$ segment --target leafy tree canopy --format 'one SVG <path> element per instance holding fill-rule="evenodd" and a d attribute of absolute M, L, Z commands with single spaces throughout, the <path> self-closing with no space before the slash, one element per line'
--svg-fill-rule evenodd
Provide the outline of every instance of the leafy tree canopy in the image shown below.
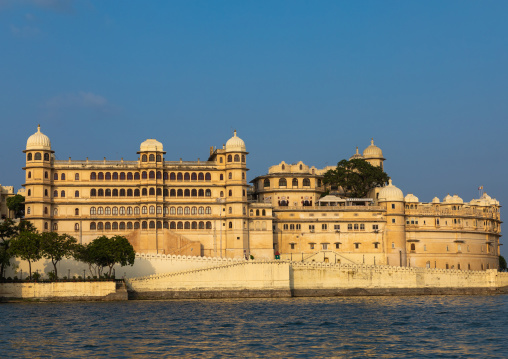
<path fill-rule="evenodd" d="M 369 191 L 374 188 L 385 184 L 389 178 L 387 174 L 379 167 L 372 165 L 363 159 L 352 159 L 350 160 L 343 160 L 338 163 L 336 170 L 330 170 L 325 173 L 323 182 L 327 185 L 341 187 L 346 196 L 354 198 L 362 198 L 366 197 Z"/>
<path fill-rule="evenodd" d="M 57 263 L 64 258 L 68 258 L 72 256 L 77 242 L 75 238 L 67 234 L 63 234 L 59 235 L 54 232 L 46 232 L 41 234 L 41 239 L 40 245 L 42 256 L 46 258 L 51 260 L 54 267 L 55 278 L 58 278 L 57 269 Z"/>
<path fill-rule="evenodd" d="M 17 225 L 12 219 L 6 219 L 0 223 L 0 278 L 4 278 L 5 268 L 10 265 L 10 260 L 14 255 L 10 249 L 10 244 L 12 239 L 16 237 L 22 232 L 26 232 L 35 233 L 36 231 L 35 227 L 31 223 L 27 221 L 21 221 Z"/>
<path fill-rule="evenodd" d="M 24 260 L 27 260 L 29 264 L 30 280 L 31 278 L 31 263 L 38 260 L 42 258 L 41 243 L 41 237 L 38 233 L 32 232 L 24 231 L 19 233 L 17 237 L 11 240 L 10 247 L 10 252 L 14 255 L 19 257 Z"/>
<path fill-rule="evenodd" d="M 499 256 L 499 271 L 503 271 L 503 272 L 507 271 L 507 264 L 506 260 L 503 256 Z"/>
<path fill-rule="evenodd" d="M 6 203 L 6 204 L 9 209 L 10 210 L 14 212 L 15 218 L 22 218 L 24 215 L 24 207 L 25 197 L 21 195 L 17 194 L 15 195 L 7 198 Z"/>

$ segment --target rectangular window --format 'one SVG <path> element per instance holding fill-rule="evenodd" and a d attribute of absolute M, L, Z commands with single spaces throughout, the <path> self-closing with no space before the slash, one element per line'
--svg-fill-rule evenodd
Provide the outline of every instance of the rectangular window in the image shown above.
<path fill-rule="evenodd" d="M 301 224 L 296 224 L 296 228 L 297 230 L 301 230 Z"/>
<path fill-rule="evenodd" d="M 392 244 L 392 248 L 395 248 L 395 245 L 393 241 Z"/>
<path fill-rule="evenodd" d="M 363 231 L 365 230 L 365 224 L 360 224 L 360 230 Z"/>
<path fill-rule="evenodd" d="M 284 224 L 283 227 L 284 230 L 288 230 L 288 224 Z"/>
<path fill-rule="evenodd" d="M 295 249 L 295 244 L 293 243 L 290 244 L 291 249 Z"/>
<path fill-rule="evenodd" d="M 310 232 L 314 232 L 315 226 L 313 225 L 309 225 L 309 230 Z"/>
<path fill-rule="evenodd" d="M 393 218 L 392 221 L 393 224 L 395 224 L 395 218 Z"/>
<path fill-rule="evenodd" d="M 338 249 L 340 248 L 340 243 L 336 242 L 338 243 L 335 243 L 335 248 Z"/>
<path fill-rule="evenodd" d="M 379 226 L 377 224 L 373 224 L 372 227 L 373 230 L 375 231 L 379 230 Z"/>
<path fill-rule="evenodd" d="M 446 249 L 446 251 L 449 251 L 449 246 L 447 244 Z"/>
<path fill-rule="evenodd" d="M 294 224 L 290 224 L 290 230 L 294 230 L 295 229 L 295 225 Z"/>
<path fill-rule="evenodd" d="M 322 248 L 323 250 L 327 250 L 328 248 L 328 244 L 326 243 L 322 243 Z"/>
<path fill-rule="evenodd" d="M 340 231 L 340 225 L 336 224 L 334 226 L 334 230 L 336 231 Z"/>
<path fill-rule="evenodd" d="M 310 243 L 310 249 L 314 249 L 314 243 Z"/>
<path fill-rule="evenodd" d="M 378 249 L 379 244 L 378 243 L 374 243 L 374 248 L 377 249 Z"/>
<path fill-rule="evenodd" d="M 322 230 L 327 230 L 327 224 L 322 224 Z"/>
<path fill-rule="evenodd" d="M 424 251 L 428 250 L 426 249 L 426 245 L 424 243 Z"/>
<path fill-rule="evenodd" d="M 391 207 L 393 209 L 395 209 L 395 204 L 392 204 Z"/>
<path fill-rule="evenodd" d="M 358 243 L 353 244 L 355 245 L 355 249 L 359 249 L 359 245 L 361 244 Z"/>
<path fill-rule="evenodd" d="M 358 230 L 359 229 L 359 225 L 358 224 L 354 224 L 354 230 Z"/>
<path fill-rule="evenodd" d="M 352 224 L 348 224 L 348 230 L 352 230 L 353 227 Z"/>

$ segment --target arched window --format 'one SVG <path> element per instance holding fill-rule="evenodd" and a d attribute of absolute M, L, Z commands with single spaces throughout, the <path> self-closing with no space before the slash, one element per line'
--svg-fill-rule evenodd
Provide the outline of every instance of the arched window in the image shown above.
<path fill-rule="evenodd" d="M 119 225 L 119 229 L 121 230 L 125 230 L 125 222 L 120 222 Z"/>
<path fill-rule="evenodd" d="M 147 155 L 142 155 L 142 162 L 147 162 Z"/>
<path fill-rule="evenodd" d="M 48 197 L 46 196 L 48 196 L 48 191 L 46 188 L 44 191 L 44 196 Z"/>
<path fill-rule="evenodd" d="M 104 176 L 103 172 L 99 172 L 98 175 L 98 180 L 104 180 Z"/>
<path fill-rule="evenodd" d="M 112 194 L 112 196 L 118 197 L 118 189 L 114 188 L 116 189 L 113 189 Z"/>
<path fill-rule="evenodd" d="M 285 178 L 281 178 L 280 180 L 279 178 L 279 185 L 280 187 L 287 186 L 287 182 Z"/>
<path fill-rule="evenodd" d="M 147 173 L 148 172 L 144 171 L 142 173 L 142 179 L 147 179 Z"/>
<path fill-rule="evenodd" d="M 97 225 L 97 230 L 103 230 L 103 222 L 98 222 Z"/>
<path fill-rule="evenodd" d="M 205 194 L 206 197 L 210 197 L 211 195 L 211 190 L 210 189 L 206 189 Z"/>
<path fill-rule="evenodd" d="M 211 214 L 211 207 L 209 206 L 207 206 L 205 210 L 206 215 L 207 214 Z"/>
<path fill-rule="evenodd" d="M 236 162 L 240 162 L 240 157 L 237 153 L 234 157 L 234 161 Z"/>
<path fill-rule="evenodd" d="M 206 173 L 205 176 L 205 181 L 211 181 L 211 174 L 210 173 Z"/>
<path fill-rule="evenodd" d="M 59 178 L 57 173 L 54 173 L 54 180 L 58 180 L 58 178 Z"/>
<path fill-rule="evenodd" d="M 142 223 L 142 229 L 147 229 L 147 223 L 148 222 L 144 221 Z"/>
<path fill-rule="evenodd" d="M 48 173 L 49 172 L 45 171 L 44 176 L 45 179 L 48 179 Z"/>
<path fill-rule="evenodd" d="M 131 215 L 133 214 L 133 210 L 132 207 L 127 207 L 126 213 L 128 214 L 126 215 Z"/>
<path fill-rule="evenodd" d="M 111 197 L 111 189 L 107 188 L 109 189 L 105 189 L 105 196 Z"/>
<path fill-rule="evenodd" d="M 182 207 L 178 207 L 177 210 L 177 214 L 179 215 L 183 215 L 183 208 Z"/>
<path fill-rule="evenodd" d="M 156 192 L 157 196 L 162 196 L 162 189 L 161 188 L 157 188 Z"/>
<path fill-rule="evenodd" d="M 95 215 L 96 213 L 96 208 L 95 207 L 91 207 L 90 210 L 90 215 Z"/>
<path fill-rule="evenodd" d="M 75 208 L 75 216 L 78 216 L 79 214 L 79 209 L 77 208 Z"/>
<path fill-rule="evenodd" d="M 148 192 L 147 188 L 143 188 L 142 190 L 142 194 L 143 196 L 147 196 Z"/>
<path fill-rule="evenodd" d="M 228 155 L 227 158 L 227 162 L 232 162 L 232 155 Z"/>
<path fill-rule="evenodd" d="M 245 174 L 246 173 L 242 172 L 242 180 L 246 179 L 245 178 Z"/>
<path fill-rule="evenodd" d="M 204 195 L 204 190 L 203 189 L 199 189 L 198 194 L 199 197 L 203 197 Z"/>
<path fill-rule="evenodd" d="M 105 180 L 111 180 L 111 173 L 110 172 L 106 172 L 105 176 Z"/>
<path fill-rule="evenodd" d="M 176 180 L 176 176 L 174 172 L 171 172 L 170 175 L 170 179 L 171 181 L 175 181 Z"/>
<path fill-rule="evenodd" d="M 138 222 L 134 222 L 134 229 L 139 229 L 140 227 L 140 223 Z"/>
<path fill-rule="evenodd" d="M 157 221 L 157 229 L 162 229 L 162 222 L 161 221 Z"/>
<path fill-rule="evenodd" d="M 222 181 L 224 178 L 223 174 L 220 174 L 220 180 Z"/>
<path fill-rule="evenodd" d="M 164 189 L 163 191 L 163 195 L 166 197 L 170 196 L 169 195 L 169 190 L 168 189 Z"/>
<path fill-rule="evenodd" d="M 233 224 L 230 220 L 229 224 L 229 228 L 232 229 L 233 228 Z"/>
<path fill-rule="evenodd" d="M 185 230 L 186 229 L 190 229 L 190 222 L 186 221 L 184 225 Z"/>
<path fill-rule="evenodd" d="M 44 161 L 49 161 L 50 159 L 49 153 L 44 153 Z"/>
<path fill-rule="evenodd" d="M 113 180 L 118 180 L 118 173 L 117 172 L 113 172 L 112 177 Z"/>
<path fill-rule="evenodd" d="M 183 176 L 182 173 L 178 173 L 177 176 L 177 181 L 182 181 L 183 180 Z"/>
<path fill-rule="evenodd" d="M 185 189 L 184 193 L 184 197 L 190 197 L 190 190 L 189 189 Z"/>
<path fill-rule="evenodd" d="M 48 207 L 44 207 L 44 214 L 47 215 L 48 213 Z"/>
<path fill-rule="evenodd" d="M 196 223 L 195 221 L 191 223 L 191 229 L 197 229 L 197 221 Z"/>
<path fill-rule="evenodd" d="M 79 173 L 75 173 L 75 180 L 78 181 L 79 179 Z"/>
<path fill-rule="evenodd" d="M 65 192 L 63 189 L 60 194 L 62 196 L 60 197 L 65 197 Z"/>
<path fill-rule="evenodd" d="M 157 206 L 157 214 L 162 214 L 162 207 L 161 206 Z"/>
<path fill-rule="evenodd" d="M 264 185 L 265 189 L 266 187 L 270 187 L 270 181 L 269 179 L 265 179 L 264 181 Z"/>
<path fill-rule="evenodd" d="M 139 189 L 135 189 L 134 192 L 134 196 L 139 197 L 140 195 L 140 190 Z"/>
<path fill-rule="evenodd" d="M 124 189 L 120 189 L 119 194 L 121 197 L 127 196 L 126 195 L 126 190 Z"/>
<path fill-rule="evenodd" d="M 281 167 L 283 171 L 284 169 L 285 171 L 285 166 L 283 163 Z"/>
<path fill-rule="evenodd" d="M 147 214 L 147 208 L 148 207 L 144 206 L 142 208 L 142 214 Z"/>
<path fill-rule="evenodd" d="M 93 197 L 97 195 L 97 193 L 96 189 L 91 189 L 90 194 L 91 197 Z"/>
<path fill-rule="evenodd" d="M 149 207 L 149 213 L 151 214 L 155 214 L 155 205 L 154 207 L 153 205 Z"/>
<path fill-rule="evenodd" d="M 134 213 L 135 215 L 139 215 L 140 213 L 140 208 L 139 207 L 135 207 L 134 209 Z"/>
<path fill-rule="evenodd" d="M 55 216 L 58 216 L 58 210 L 56 207 L 53 212 L 54 217 Z"/>
<path fill-rule="evenodd" d="M 192 197 L 196 197 L 197 195 L 197 190 L 196 189 L 192 189 L 191 191 L 191 195 Z"/>
<path fill-rule="evenodd" d="M 228 175 L 228 179 L 232 179 L 232 172 L 229 172 Z"/>
<path fill-rule="evenodd" d="M 232 190 L 231 191 L 230 189 L 228 194 L 230 198 L 232 195 Z"/>
<path fill-rule="evenodd" d="M 90 180 L 96 180 L 96 173 L 95 172 L 91 172 L 90 176 Z"/>
<path fill-rule="evenodd" d="M 224 197 L 224 192 L 222 191 L 220 191 L 220 197 Z"/>
<path fill-rule="evenodd" d="M 245 162 L 246 160 L 245 155 L 242 155 L 242 162 L 246 163 Z"/>
<path fill-rule="evenodd" d="M 176 190 L 175 189 L 171 189 L 170 192 L 170 197 L 175 197 L 176 195 Z"/>
<path fill-rule="evenodd" d="M 306 178 L 304 179 L 303 180 L 303 186 L 310 186 L 310 179 Z"/>
<path fill-rule="evenodd" d="M 149 223 L 149 227 L 150 229 L 154 229 L 155 227 L 155 222 L 154 221 L 150 221 Z"/>
<path fill-rule="evenodd" d="M 177 222 L 177 229 L 183 229 L 183 222 L 179 221 L 181 222 Z"/>
<path fill-rule="evenodd" d="M 169 207 L 164 207 L 164 214 L 167 214 L 165 215 L 169 214 Z"/>
<path fill-rule="evenodd" d="M 232 214 L 232 207 L 229 207 L 229 212 L 228 210 L 229 214 Z"/>
<path fill-rule="evenodd" d="M 198 179 L 199 181 L 203 181 L 204 179 L 204 174 L 203 173 L 199 173 L 198 175 Z"/>
<path fill-rule="evenodd" d="M 157 170 L 156 177 L 158 179 L 162 179 L 162 172 L 158 171 Z"/>
<path fill-rule="evenodd" d="M 118 207 L 113 207 L 112 210 L 112 214 L 114 215 L 118 215 Z"/>
<path fill-rule="evenodd" d="M 57 223 L 54 223 L 53 226 L 53 231 L 57 231 L 58 230 L 58 226 Z"/>
<path fill-rule="evenodd" d="M 98 207 L 97 209 L 97 213 L 98 215 L 102 215 L 104 214 L 104 210 L 103 207 Z"/>
<path fill-rule="evenodd" d="M 133 225 L 132 222 L 127 222 L 127 229 L 133 229 Z"/>
<path fill-rule="evenodd" d="M 28 189 L 27 194 L 29 196 L 31 196 L 31 189 Z"/>
<path fill-rule="evenodd" d="M 256 211 L 256 216 L 259 216 L 260 212 L 258 208 Z"/>
<path fill-rule="evenodd" d="M 169 176 L 167 172 L 164 172 L 163 177 L 164 180 L 168 180 Z"/>
<path fill-rule="evenodd" d="M 184 210 L 184 214 L 186 215 L 190 215 L 190 207 L 185 207 Z"/>
<path fill-rule="evenodd" d="M 150 196 L 154 196 L 155 194 L 155 187 L 154 189 L 153 187 L 149 189 L 149 194 Z"/>
<path fill-rule="evenodd" d="M 183 190 L 182 189 L 178 189 L 177 192 L 177 197 L 183 197 Z"/>
<path fill-rule="evenodd" d="M 171 207 L 170 209 L 170 213 L 171 215 L 175 215 L 176 213 L 176 208 L 175 207 Z"/>
<path fill-rule="evenodd" d="M 263 214 L 261 215 L 266 216 L 266 212 L 263 208 L 262 213 Z"/>
<path fill-rule="evenodd" d="M 79 231 L 79 223 L 75 223 L 74 228 L 75 231 Z"/>
<path fill-rule="evenodd" d="M 139 180 L 140 178 L 140 174 L 141 173 L 137 172 L 135 173 L 134 174 L 134 180 Z"/>
<path fill-rule="evenodd" d="M 294 187 L 298 187 L 298 180 L 297 178 L 293 178 L 292 181 L 292 186 Z"/>
<path fill-rule="evenodd" d="M 90 225 L 90 230 L 96 230 L 96 223 L 95 222 L 91 222 Z"/>
<path fill-rule="evenodd" d="M 126 175 L 125 172 L 121 172 L 120 175 L 120 180 L 125 180 L 126 179 Z"/>
<path fill-rule="evenodd" d="M 150 154 L 149 157 L 149 161 L 151 162 L 155 161 L 155 155 L 154 154 Z"/>
<path fill-rule="evenodd" d="M 31 173 L 29 170 L 27 178 L 28 176 L 29 180 L 31 177 Z"/>
<path fill-rule="evenodd" d="M 200 221 L 199 224 L 199 229 L 204 229 L 205 227 L 205 223 L 202 221 Z"/>
<path fill-rule="evenodd" d="M 176 223 L 172 221 L 171 223 L 170 221 L 170 229 L 176 229 Z"/>
<path fill-rule="evenodd" d="M 104 230 L 111 230 L 111 223 L 109 222 L 105 222 L 104 228 L 106 229 Z"/>
<path fill-rule="evenodd" d="M 196 181 L 197 179 L 197 174 L 196 173 L 192 173 L 191 176 L 191 181 Z"/>
<path fill-rule="evenodd" d="M 34 158 L 34 160 L 41 160 L 41 153 L 37 153 L 39 152 L 35 153 Z"/>
<path fill-rule="evenodd" d="M 204 215 L 204 207 L 199 207 L 198 210 L 198 214 L 202 215 L 203 213 Z"/>
<path fill-rule="evenodd" d="M 161 155 L 157 155 L 156 157 L 156 161 L 159 162 L 161 162 L 162 158 Z"/>
<path fill-rule="evenodd" d="M 48 230 L 48 224 L 49 223 L 45 222 L 44 227 L 45 230 Z"/>
<path fill-rule="evenodd" d="M 209 221 L 207 221 L 206 224 L 206 229 L 212 229 L 212 223 Z"/>
<path fill-rule="evenodd" d="M 192 207 L 191 209 L 191 213 L 192 215 L 196 215 L 197 213 L 197 207 Z"/>
<path fill-rule="evenodd" d="M 415 251 L 415 244 L 413 243 L 412 242 L 410 247 L 412 251 Z"/>
<path fill-rule="evenodd" d="M 155 172 L 154 171 L 150 171 L 149 174 L 149 178 L 151 179 L 155 179 Z"/>
<path fill-rule="evenodd" d="M 54 198 L 58 197 L 58 191 L 56 190 L 54 190 L 53 195 L 53 197 L 56 197 Z"/>
<path fill-rule="evenodd" d="M 28 153 L 27 156 L 27 161 L 32 161 L 32 153 Z"/>
<path fill-rule="evenodd" d="M 109 207 L 105 207 L 105 215 L 111 215 L 111 208 Z"/>
<path fill-rule="evenodd" d="M 133 176 L 132 172 L 128 172 L 127 175 L 127 180 L 133 180 Z"/>
<path fill-rule="evenodd" d="M 185 173 L 184 176 L 184 181 L 190 181 L 190 174 L 189 173 Z"/>

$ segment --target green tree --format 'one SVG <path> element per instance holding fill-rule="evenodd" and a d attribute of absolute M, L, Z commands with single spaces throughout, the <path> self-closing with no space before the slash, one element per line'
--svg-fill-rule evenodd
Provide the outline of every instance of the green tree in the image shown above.
<path fill-rule="evenodd" d="M 324 176 L 323 183 L 332 187 L 341 187 L 347 197 L 360 198 L 366 197 L 369 191 L 374 188 L 383 185 L 388 181 L 389 177 L 380 167 L 374 166 L 362 159 L 353 159 L 349 160 L 343 160 L 338 163 L 336 169 L 327 171 Z"/>
<path fill-rule="evenodd" d="M 504 257 L 503 256 L 499 256 L 499 271 L 507 272 L 507 263 Z"/>
<path fill-rule="evenodd" d="M 132 246 L 126 238 L 122 236 L 114 236 L 110 238 L 106 236 L 99 236 L 86 246 L 80 245 L 76 247 L 75 256 L 76 259 L 88 264 L 90 272 L 93 276 L 95 272 L 100 277 L 103 273 L 105 267 L 109 268 L 109 277 L 110 275 L 115 264 L 120 264 L 121 266 L 132 265 L 134 264 L 135 256 L 135 252 Z"/>
<path fill-rule="evenodd" d="M 20 221 L 19 225 L 10 219 L 6 219 L 0 223 L 0 278 L 4 278 L 5 274 L 5 268 L 10 265 L 10 260 L 14 255 L 10 249 L 10 244 L 12 239 L 16 237 L 22 232 L 28 232 L 35 233 L 36 231 L 35 227 L 31 223 L 27 221 Z"/>
<path fill-rule="evenodd" d="M 15 219 L 16 218 L 20 218 L 24 217 L 24 207 L 25 197 L 21 195 L 17 194 L 15 195 L 7 198 L 6 203 L 6 204 L 9 209 L 10 210 L 14 212 Z"/>
<path fill-rule="evenodd" d="M 74 248 L 77 243 L 75 238 L 67 234 L 63 234 L 59 235 L 54 232 L 46 232 L 41 234 L 41 240 L 40 247 L 42 256 L 47 259 L 50 259 L 54 267 L 55 278 L 58 279 L 57 268 L 57 263 L 64 258 L 68 258 L 72 256 L 74 252 Z"/>
<path fill-rule="evenodd" d="M 41 235 L 37 233 L 24 231 L 25 232 L 20 232 L 18 236 L 11 240 L 10 246 L 10 250 L 12 254 L 19 257 L 24 260 L 27 260 L 29 264 L 29 276 L 30 280 L 32 279 L 31 262 L 39 260 L 42 258 L 41 247 Z"/>

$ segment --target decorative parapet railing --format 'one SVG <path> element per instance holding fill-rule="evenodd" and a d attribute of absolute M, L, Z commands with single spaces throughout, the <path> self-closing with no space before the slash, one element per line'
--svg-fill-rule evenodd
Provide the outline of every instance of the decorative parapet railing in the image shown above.
<path fill-rule="evenodd" d="M 423 208 L 419 209 L 405 209 L 405 216 L 426 216 L 449 217 L 468 217 L 486 219 L 499 219 L 499 212 L 483 212 L 483 210 L 477 210 L 473 208 L 464 209 L 456 210 L 433 208 Z"/>

